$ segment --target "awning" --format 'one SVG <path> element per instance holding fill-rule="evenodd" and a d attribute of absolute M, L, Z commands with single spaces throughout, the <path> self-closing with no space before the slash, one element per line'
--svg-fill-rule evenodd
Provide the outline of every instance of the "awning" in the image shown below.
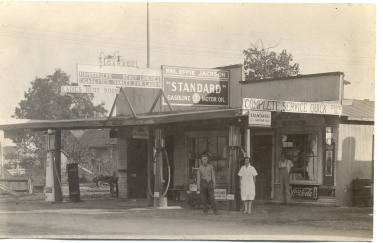
<path fill-rule="evenodd" d="M 136 117 L 130 116 L 113 117 L 108 120 L 107 118 L 89 119 L 79 119 L 57 120 L 33 120 L 15 119 L 2 121 L 0 119 L 0 129 L 5 131 L 10 130 L 32 129 L 35 130 L 60 129 L 74 130 L 75 129 L 91 129 L 108 128 L 124 126 L 151 125 L 172 123 L 193 121 L 215 119 L 231 118 L 244 116 L 240 107 L 235 109 L 204 110 L 200 111 L 177 111 L 165 113 L 161 113 L 153 114 L 155 113 L 138 115 Z"/>

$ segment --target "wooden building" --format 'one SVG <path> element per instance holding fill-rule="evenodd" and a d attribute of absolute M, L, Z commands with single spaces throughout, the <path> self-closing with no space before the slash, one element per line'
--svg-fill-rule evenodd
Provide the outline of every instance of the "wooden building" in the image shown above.
<path fill-rule="evenodd" d="M 117 138 L 117 166 L 120 198 L 147 198 L 156 205 L 160 205 L 163 197 L 175 190 L 185 194 L 193 190 L 193 184 L 201 153 L 209 153 L 210 162 L 215 168 L 217 180 L 217 199 L 229 209 L 239 209 L 240 192 L 237 173 L 241 165 L 244 153 L 250 156 L 258 173 L 256 187 L 256 200 L 275 202 L 280 202 L 282 197 L 278 171 L 278 162 L 282 152 L 287 153 L 294 165 L 291 171 L 290 182 L 293 197 L 292 202 L 303 202 L 333 205 L 349 205 L 351 200 L 351 181 L 356 178 L 373 179 L 373 154 L 374 102 L 344 100 L 344 85 L 350 84 L 343 79 L 344 74 L 340 72 L 323 73 L 276 79 L 254 80 L 244 80 L 242 64 L 212 69 L 189 68 L 183 67 L 162 67 L 162 89 L 138 88 L 124 88 L 117 97 L 112 109 L 116 109 L 116 116 L 107 119 L 50 121 L 29 121 L 24 123 L 0 125 L 0 129 L 11 131 L 19 129 L 91 129 L 110 128 L 112 137 Z"/>

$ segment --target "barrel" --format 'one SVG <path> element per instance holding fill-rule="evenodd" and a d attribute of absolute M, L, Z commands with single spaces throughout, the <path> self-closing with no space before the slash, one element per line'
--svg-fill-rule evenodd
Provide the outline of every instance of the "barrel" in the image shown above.
<path fill-rule="evenodd" d="M 69 196 L 71 201 L 74 202 L 79 202 L 80 200 L 80 190 L 79 185 L 78 168 L 78 164 L 76 163 L 67 164 L 68 183 L 69 187 Z"/>
<path fill-rule="evenodd" d="M 355 206 L 372 206 L 373 202 L 372 189 L 371 179 L 354 179 L 352 182 L 352 205 Z"/>

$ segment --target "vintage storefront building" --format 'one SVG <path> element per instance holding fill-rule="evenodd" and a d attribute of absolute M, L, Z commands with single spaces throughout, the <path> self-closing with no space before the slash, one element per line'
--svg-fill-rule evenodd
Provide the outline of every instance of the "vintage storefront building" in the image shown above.
<path fill-rule="evenodd" d="M 278 162 L 281 152 L 287 153 L 294 165 L 291 169 L 290 182 L 292 193 L 292 202 L 305 202 L 332 205 L 351 205 L 351 181 L 357 178 L 372 179 L 373 115 L 373 102 L 343 100 L 344 85 L 349 82 L 343 80 L 344 74 L 340 72 L 314 74 L 280 79 L 243 81 L 243 72 L 241 64 L 211 70 L 206 70 L 195 68 L 163 67 L 164 99 L 162 105 L 152 106 L 158 91 L 145 89 L 124 89 L 128 99 L 120 97 L 116 103 L 117 117 L 125 117 L 132 114 L 131 106 L 138 115 L 152 110 L 152 114 L 160 115 L 162 120 L 150 126 L 135 126 L 117 129 L 120 158 L 118 162 L 120 178 L 127 178 L 120 181 L 122 188 L 126 187 L 126 197 L 135 197 L 139 190 L 141 196 L 153 196 L 153 181 L 147 175 L 153 175 L 152 160 L 153 150 L 154 128 L 160 129 L 164 140 L 164 145 L 169 163 L 170 179 L 167 187 L 167 170 L 164 164 L 163 189 L 169 188 L 168 192 L 178 191 L 183 199 L 194 190 L 195 170 L 198 166 L 201 154 L 207 153 L 216 172 L 217 184 L 216 198 L 231 209 L 238 208 L 239 193 L 237 173 L 242 162 L 243 153 L 250 155 L 258 173 L 256 187 L 256 200 L 275 202 L 280 202 L 282 197 L 278 171 Z M 147 135 L 137 139 L 137 130 Z M 350 157 L 351 150 L 355 150 L 354 157 Z M 364 107 L 357 107 L 360 102 L 364 103 Z M 352 145 L 348 144 L 350 139 L 354 141 Z M 354 115 L 349 114 L 350 109 Z"/>
<path fill-rule="evenodd" d="M 244 80 L 242 65 L 233 65 L 211 69 L 163 66 L 152 78 L 146 80 L 146 87 L 126 87 L 120 90 L 113 105 L 111 115 L 106 119 L 38 122 L 13 125 L 11 124 L 1 125 L 0 129 L 7 131 L 18 129 L 70 129 L 111 128 L 110 136 L 117 139 L 117 170 L 120 198 L 148 198 L 148 202 L 158 205 L 164 204 L 164 198 L 186 199 L 195 189 L 195 174 L 201 154 L 208 154 L 215 170 L 217 183 L 216 198 L 225 209 L 239 210 L 240 200 L 238 173 L 244 154 L 250 156 L 258 173 L 256 187 L 256 200 L 267 202 L 280 202 L 282 197 L 278 171 L 278 163 L 281 153 L 285 152 L 293 162 L 290 177 L 290 185 L 292 193 L 292 203 L 313 203 L 331 205 L 351 205 L 351 183 L 353 179 L 373 179 L 373 169 L 374 102 L 369 101 L 344 100 L 344 85 L 350 84 L 343 79 L 344 73 L 338 72 L 313 74 L 277 79 L 253 80 Z M 86 76 L 85 82 L 91 82 L 90 78 Z M 116 115 L 112 116 L 114 110 Z"/>

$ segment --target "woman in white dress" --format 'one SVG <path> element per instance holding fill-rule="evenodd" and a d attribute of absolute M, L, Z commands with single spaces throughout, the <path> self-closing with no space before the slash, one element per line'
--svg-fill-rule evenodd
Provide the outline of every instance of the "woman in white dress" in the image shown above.
<path fill-rule="evenodd" d="M 251 165 L 250 164 L 250 158 L 245 156 L 244 160 L 244 164 L 239 171 L 237 175 L 241 177 L 240 178 L 241 198 L 244 203 L 244 208 L 245 206 L 244 213 L 247 214 L 251 214 L 252 204 L 253 199 L 254 201 L 255 193 L 255 184 L 257 173 L 256 169 Z"/>

